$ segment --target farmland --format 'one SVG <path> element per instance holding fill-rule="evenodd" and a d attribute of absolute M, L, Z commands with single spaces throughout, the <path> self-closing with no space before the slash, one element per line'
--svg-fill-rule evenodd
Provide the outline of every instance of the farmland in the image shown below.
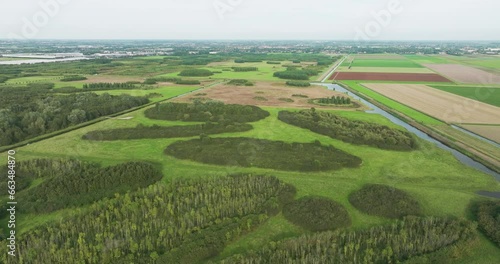
<path fill-rule="evenodd" d="M 383 81 L 390 81 L 413 82 L 451 82 L 444 77 L 437 74 L 431 73 L 406 73 L 368 72 L 338 72 L 330 77 L 331 80 L 360 80 Z"/>
<path fill-rule="evenodd" d="M 469 84 L 500 84 L 500 74 L 491 73 L 469 66 L 462 65 L 458 64 L 427 64 L 425 66 L 449 78 L 458 82 Z"/>
<path fill-rule="evenodd" d="M 494 141 L 498 143 L 500 142 L 500 126 L 488 125 L 460 125 L 464 128 L 472 132 Z"/>

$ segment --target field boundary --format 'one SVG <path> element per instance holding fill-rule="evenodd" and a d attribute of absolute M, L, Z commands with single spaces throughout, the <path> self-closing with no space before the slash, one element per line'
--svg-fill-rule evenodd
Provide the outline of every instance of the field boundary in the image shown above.
<path fill-rule="evenodd" d="M 341 82 L 338 82 L 339 85 L 360 97 L 375 105 L 385 111 L 401 119 L 405 122 L 436 140 L 451 148 L 456 150 L 487 167 L 495 172 L 500 173 L 500 164 L 495 164 L 476 154 L 475 154 L 461 146 L 458 144 L 461 144 L 467 147 L 468 146 L 461 142 L 455 142 L 455 140 L 448 135 L 444 135 L 440 132 L 431 127 L 421 124 L 409 117 L 404 114 L 385 105 L 369 97 L 364 94 L 359 92 L 345 84 Z M 486 156 L 479 151 L 473 148 L 474 151 Z"/>

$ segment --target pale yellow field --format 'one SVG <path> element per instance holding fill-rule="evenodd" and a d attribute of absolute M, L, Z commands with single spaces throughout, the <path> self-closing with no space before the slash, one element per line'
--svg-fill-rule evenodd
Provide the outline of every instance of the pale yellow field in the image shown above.
<path fill-rule="evenodd" d="M 500 126 L 491 126 L 471 125 L 462 125 L 460 126 L 474 133 L 494 141 L 498 143 L 500 143 Z"/>
<path fill-rule="evenodd" d="M 435 89 L 425 85 L 415 84 L 397 84 L 375 83 L 362 84 L 368 88 L 373 90 L 385 96 L 415 109 L 429 115 L 449 123 L 489 124 L 500 124 L 500 108 L 498 107 Z"/>

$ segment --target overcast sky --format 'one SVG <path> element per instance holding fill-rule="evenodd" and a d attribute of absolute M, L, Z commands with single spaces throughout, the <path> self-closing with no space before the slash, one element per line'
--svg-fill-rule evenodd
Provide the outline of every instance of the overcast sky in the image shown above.
<path fill-rule="evenodd" d="M 500 1 L 496 0 L 14 0 L 0 0 L 0 38 L 12 38 L 16 37 L 42 39 L 310 39 L 351 40 L 357 38 L 376 40 L 500 40 Z M 385 15 L 375 18 L 376 13 Z"/>

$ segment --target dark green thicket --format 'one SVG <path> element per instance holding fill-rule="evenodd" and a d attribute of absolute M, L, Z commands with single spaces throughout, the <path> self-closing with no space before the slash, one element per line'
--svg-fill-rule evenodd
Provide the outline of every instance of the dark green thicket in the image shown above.
<path fill-rule="evenodd" d="M 205 69 L 188 69 L 180 72 L 179 76 L 183 76 L 198 77 L 205 77 L 213 75 L 212 71 Z"/>
<path fill-rule="evenodd" d="M 286 205 L 283 210 L 283 216 L 291 222 L 311 231 L 322 231 L 333 230 L 350 226 L 351 224 L 351 219 L 346 209 L 340 204 L 327 198 L 321 197 L 305 197 L 292 202 Z"/>
<path fill-rule="evenodd" d="M 256 67 L 232 67 L 233 71 L 238 72 L 245 72 L 258 71 L 258 68 Z"/>
<path fill-rule="evenodd" d="M 324 146 L 318 141 L 314 143 L 288 143 L 280 141 L 273 141 L 250 138 L 210 138 L 202 135 L 201 139 L 196 139 L 188 141 L 181 141 L 170 145 L 165 151 L 166 154 L 180 159 L 185 159 L 210 164 L 229 166 L 256 167 L 290 171 L 324 171 L 341 169 L 345 167 L 350 168 L 360 167 L 361 159 L 357 157 L 337 149 L 332 146 Z"/>
<path fill-rule="evenodd" d="M 91 93 L 64 95 L 53 94 L 52 91 L 53 84 L 36 83 L 26 87 L 0 87 L 0 146 L 10 145 L 18 142 L 62 129 L 101 117 L 119 112 L 148 103 L 149 99 L 142 97 L 133 97 L 128 95 L 112 96 L 108 94 L 99 95 Z"/>
<path fill-rule="evenodd" d="M 498 246 L 500 246 L 500 201 L 484 201 L 473 205 L 474 214 L 477 219 L 480 229 L 486 236 Z"/>
<path fill-rule="evenodd" d="M 34 255 L 39 263 L 154 263 L 155 259 L 159 263 L 197 263 L 218 254 L 232 241 L 253 230 L 271 216 L 278 212 L 283 203 L 288 203 L 295 193 L 293 188 L 274 177 L 243 175 L 223 177 L 204 177 L 197 179 L 178 179 L 169 184 L 156 184 L 135 192 L 117 195 L 113 198 L 94 203 L 87 209 L 78 212 L 62 221 L 53 221 L 46 225 L 36 227 L 17 238 L 18 257 L 32 260 Z M 8 258 L 7 253 L 0 256 L 0 263 L 17 263 L 13 258 Z M 1 248 L 6 248 L 6 240 L 0 242 Z"/>
<path fill-rule="evenodd" d="M 198 80 L 178 80 L 174 83 L 181 85 L 198 85 L 202 83 Z"/>
<path fill-rule="evenodd" d="M 418 201 L 411 197 L 410 195 L 403 191 L 389 186 L 376 184 L 369 184 L 364 186 L 359 190 L 354 192 L 349 195 L 349 200 L 351 204 L 359 210 L 365 213 L 389 218 L 401 218 L 410 215 L 421 215 L 421 210 Z"/>
<path fill-rule="evenodd" d="M 311 131 L 350 143 L 358 145 L 368 145 L 384 149 L 406 151 L 412 150 L 417 148 L 417 144 L 416 140 L 409 132 L 396 129 L 374 123 L 347 119 L 328 112 L 317 111 L 314 109 L 296 112 L 284 111 L 279 111 L 278 119 L 288 124 L 311 130 Z"/>
<path fill-rule="evenodd" d="M 351 100 L 349 97 L 333 96 L 331 97 L 321 98 L 314 100 L 316 103 L 328 105 L 349 105 L 351 104 Z"/>
<path fill-rule="evenodd" d="M 308 82 L 300 81 L 288 81 L 287 80 L 286 85 L 290 86 L 301 87 L 308 87 L 312 85 Z"/>
<path fill-rule="evenodd" d="M 179 126 L 165 127 L 154 125 L 151 127 L 140 125 L 134 128 L 125 128 L 105 130 L 100 130 L 89 132 L 81 138 L 87 140 L 100 141 L 124 140 L 141 139 L 166 138 L 187 137 L 198 136 L 202 134 L 210 135 L 211 134 L 232 133 L 249 131 L 254 128 L 248 124 L 232 123 L 222 124 L 210 123 L 197 125 Z"/>
<path fill-rule="evenodd" d="M 195 102 L 194 104 L 178 103 L 174 103 L 156 104 L 156 106 L 145 111 L 145 116 L 151 119 L 177 121 L 175 120 L 189 121 L 206 122 L 210 121 L 215 122 L 236 122 L 238 123 L 253 122 L 261 120 L 269 116 L 269 113 L 256 106 L 249 106 L 226 104 L 219 102 L 210 101 L 205 103 L 201 102 Z"/>
<path fill-rule="evenodd" d="M 325 232 L 307 235 L 271 244 L 258 251 L 243 255 L 236 255 L 220 262 L 224 264 L 241 264 L 260 263 L 264 264 L 283 263 L 399 263 L 409 259 L 439 250 L 452 248 L 460 244 L 472 245 L 477 241 L 475 224 L 469 221 L 437 218 L 417 218 L 411 217 L 387 226 L 381 226 L 361 231 Z"/>

